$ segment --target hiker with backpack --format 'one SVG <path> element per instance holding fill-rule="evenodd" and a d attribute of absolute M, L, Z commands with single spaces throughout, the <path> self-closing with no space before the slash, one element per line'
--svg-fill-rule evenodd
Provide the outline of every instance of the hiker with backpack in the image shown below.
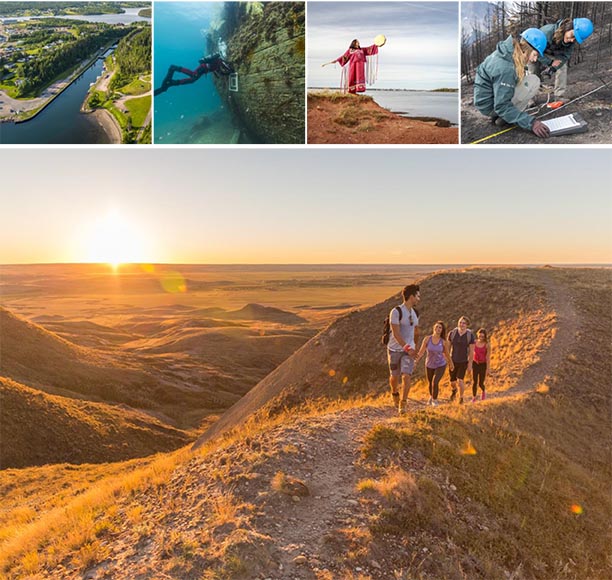
<path fill-rule="evenodd" d="M 451 354 L 451 359 L 453 363 L 453 368 L 449 367 L 451 387 L 452 389 L 450 399 L 451 402 L 455 400 L 457 395 L 457 384 L 459 387 L 459 403 L 464 404 L 464 391 L 465 387 L 464 380 L 466 373 L 472 373 L 472 362 L 474 358 L 474 349 L 475 339 L 472 331 L 468 329 L 469 319 L 465 316 L 461 316 L 456 327 L 449 334 L 448 340 L 450 344 Z"/>
<path fill-rule="evenodd" d="M 411 376 L 413 371 L 416 354 L 416 336 L 418 324 L 418 314 L 414 307 L 420 300 L 420 290 L 418 285 L 412 284 L 405 287 L 402 292 L 403 303 L 393 308 L 385 320 L 382 341 L 387 347 L 388 362 L 390 374 L 389 383 L 394 404 L 400 415 L 405 415 L 408 395 L 411 385 Z M 399 390 L 399 381 L 400 375 L 402 384 L 401 401 Z"/>
<path fill-rule="evenodd" d="M 438 321 L 434 323 L 432 334 L 424 338 L 420 349 L 415 361 L 417 364 L 426 352 L 426 372 L 429 385 L 429 390 L 430 396 L 428 404 L 434 407 L 438 404 L 439 383 L 444 374 L 447 364 L 451 370 L 455 367 L 450 356 L 449 342 L 446 339 L 446 329 L 443 321 Z"/>
<path fill-rule="evenodd" d="M 477 402 L 477 397 L 478 387 L 482 390 L 481 399 L 485 401 L 485 380 L 490 363 L 490 359 L 491 349 L 488 340 L 487 332 L 484 328 L 480 328 L 476 333 L 476 340 L 474 345 L 473 366 L 473 377 L 472 390 L 473 394 L 472 403 Z"/>

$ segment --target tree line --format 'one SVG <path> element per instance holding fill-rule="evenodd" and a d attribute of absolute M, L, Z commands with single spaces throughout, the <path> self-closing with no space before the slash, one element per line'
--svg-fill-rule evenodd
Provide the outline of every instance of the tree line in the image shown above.
<path fill-rule="evenodd" d="M 98 49 L 111 41 L 123 36 L 129 32 L 130 28 L 120 28 L 104 27 L 84 36 L 39 54 L 36 58 L 24 63 L 19 63 L 17 70 L 17 76 L 24 79 L 16 91 L 19 97 L 25 97 L 36 94 L 43 87 L 47 85 L 60 75 L 92 55 Z"/>
<path fill-rule="evenodd" d="M 114 90 L 126 84 L 141 74 L 150 74 L 152 66 L 151 55 L 151 46 L 152 40 L 150 26 L 138 31 L 123 39 L 118 45 L 113 55 L 116 69 L 110 84 L 110 88 Z"/>

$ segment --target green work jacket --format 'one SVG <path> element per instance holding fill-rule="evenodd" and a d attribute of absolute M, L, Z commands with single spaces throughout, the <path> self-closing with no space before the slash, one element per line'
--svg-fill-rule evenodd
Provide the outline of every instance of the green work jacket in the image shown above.
<path fill-rule="evenodd" d="M 499 42 L 495 51 L 486 58 L 477 68 L 474 86 L 474 104 L 481 113 L 490 116 L 494 113 L 509 123 L 518 125 L 525 129 L 530 130 L 535 119 L 526 113 L 519 110 L 512 104 L 512 100 L 518 80 L 512 56 L 513 52 L 513 41 L 510 35 L 506 40 Z"/>

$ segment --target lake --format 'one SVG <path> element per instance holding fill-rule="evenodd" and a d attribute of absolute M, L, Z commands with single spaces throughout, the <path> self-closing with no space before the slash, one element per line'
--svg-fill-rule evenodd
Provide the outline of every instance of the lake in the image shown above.
<path fill-rule="evenodd" d="M 375 90 L 365 92 L 370 96 L 381 106 L 391 111 L 407 117 L 433 117 L 447 120 L 456 125 L 459 121 L 459 92 L 404 91 Z"/>
<path fill-rule="evenodd" d="M 121 14 L 80 15 L 58 15 L 57 18 L 68 19 L 110 24 L 129 24 L 140 21 L 150 21 L 150 18 L 138 16 L 138 12 L 144 8 L 125 8 L 125 13 Z M 26 21 L 32 19 L 49 18 L 53 16 L 32 16 L 12 17 L 8 16 L 0 19 L 1 20 Z"/>

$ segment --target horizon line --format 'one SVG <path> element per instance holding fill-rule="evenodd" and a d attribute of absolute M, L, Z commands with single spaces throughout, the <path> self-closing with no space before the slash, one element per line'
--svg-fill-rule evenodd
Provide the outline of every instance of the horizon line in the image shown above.
<path fill-rule="evenodd" d="M 159 266 L 286 266 L 408 266 L 414 267 L 431 266 L 451 266 L 455 267 L 464 266 L 548 266 L 585 266 L 612 267 L 612 262 L 506 262 L 476 262 L 420 263 L 376 262 L 323 262 L 319 263 L 313 262 L 263 262 L 259 263 L 251 262 L 240 263 L 236 262 L 153 262 L 143 261 L 141 262 L 131 262 L 119 263 L 117 267 L 146 265 Z M 87 266 L 104 266 L 113 267 L 109 262 L 20 262 L 18 263 L 1 263 L 0 267 L 9 266 L 57 266 L 64 265 Z"/>

